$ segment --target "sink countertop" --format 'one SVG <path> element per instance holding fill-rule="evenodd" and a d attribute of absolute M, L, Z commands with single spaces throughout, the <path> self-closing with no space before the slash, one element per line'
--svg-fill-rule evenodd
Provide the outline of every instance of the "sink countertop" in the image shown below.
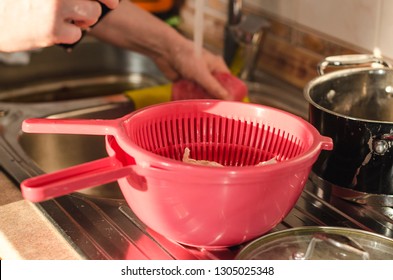
<path fill-rule="evenodd" d="M 0 258 L 6 260 L 6 259 L 19 260 L 31 260 L 35 259 L 42 260 L 57 260 L 55 259 L 70 260 L 81 259 L 81 257 L 64 238 L 55 227 L 47 219 L 39 209 L 34 204 L 24 200 L 18 188 L 8 178 L 4 173 L 0 172 L 0 189 L 1 193 L 0 200 Z"/>

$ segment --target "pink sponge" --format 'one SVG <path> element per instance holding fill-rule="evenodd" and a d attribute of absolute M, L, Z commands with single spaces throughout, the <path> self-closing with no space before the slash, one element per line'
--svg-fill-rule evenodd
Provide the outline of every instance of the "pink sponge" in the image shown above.
<path fill-rule="evenodd" d="M 199 85 L 192 81 L 188 80 L 179 80 L 173 84 L 172 89 L 172 100 L 197 99 L 209 99 L 216 98 L 211 95 L 203 88 Z M 248 90 L 246 85 L 243 81 L 229 73 L 216 73 L 212 75 L 218 80 L 218 81 L 229 93 L 231 100 L 237 101 L 241 101 L 247 96 Z"/>

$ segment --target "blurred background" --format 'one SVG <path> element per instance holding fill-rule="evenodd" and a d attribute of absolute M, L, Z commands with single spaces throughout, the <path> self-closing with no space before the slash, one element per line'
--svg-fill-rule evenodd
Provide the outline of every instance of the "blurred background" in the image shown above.
<path fill-rule="evenodd" d="M 393 19 L 389 11 L 393 11 L 393 2 L 388 0 L 332 0 L 326 1 L 304 0 L 243 0 L 243 14 L 250 14 L 267 19 L 271 25 L 265 36 L 258 60 L 258 67 L 287 81 L 301 89 L 311 78 L 316 76 L 315 66 L 325 57 L 334 55 L 358 53 L 372 53 L 377 50 L 385 59 L 389 60 L 393 59 Z M 221 51 L 223 42 L 223 32 L 227 17 L 227 7 L 229 0 L 205 0 L 204 35 L 205 42 L 208 47 Z M 194 9 L 196 0 L 185 0 L 180 11 L 181 21 L 179 28 L 186 34 L 192 35 Z"/>

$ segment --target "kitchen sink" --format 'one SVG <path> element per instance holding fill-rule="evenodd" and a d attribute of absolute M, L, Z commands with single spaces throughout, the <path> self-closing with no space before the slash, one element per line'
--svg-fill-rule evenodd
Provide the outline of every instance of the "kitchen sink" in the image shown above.
<path fill-rule="evenodd" d="M 3 122 L 14 120 L 12 128 L 7 128 L 6 137 L 19 140 L 13 146 L 24 159 L 25 163 L 35 172 L 17 176 L 19 181 L 36 173 L 51 172 L 71 166 L 101 158 L 106 156 L 104 137 L 100 136 L 45 134 L 23 134 L 18 131 L 22 120 L 29 117 L 107 119 L 117 118 L 126 115 L 135 109 L 133 102 L 122 93 L 131 90 L 152 87 L 167 82 L 161 73 L 149 59 L 135 53 L 122 50 L 103 44 L 88 38 L 89 39 L 74 49 L 71 54 L 58 47 L 54 47 L 31 53 L 31 61 L 29 65 L 21 66 L 7 67 L 6 75 L 0 76 L 0 109 L 3 113 Z M 257 79 L 262 82 L 247 82 L 251 102 L 275 107 L 288 111 L 306 118 L 307 108 L 307 102 L 302 98 L 301 91 L 263 74 L 256 74 Z M 83 193 L 98 196 L 114 198 L 123 198 L 116 183 L 80 191 Z M 11 169 L 11 173 L 20 173 L 20 166 Z"/>
<path fill-rule="evenodd" d="M 104 136 L 73 135 L 51 134 L 21 134 L 19 137 L 19 144 L 28 157 L 37 165 L 40 170 L 47 173 L 86 162 L 92 161 L 107 156 L 105 148 Z M 56 103 L 58 113 L 45 116 L 49 118 L 71 118 L 94 119 L 111 119 L 118 118 L 130 113 L 134 108 L 133 102 L 120 94 L 105 97 L 103 100 L 115 100 L 107 105 L 89 106 L 86 108 L 74 110 L 70 108 L 63 112 L 60 108 L 62 103 L 60 100 Z M 247 83 L 250 90 L 249 101 L 275 107 L 306 117 L 307 107 L 299 106 L 301 102 L 295 103 L 298 99 L 289 91 L 280 91 L 275 87 L 269 84 L 251 83 Z M 70 84 L 65 81 L 61 82 L 65 87 L 46 86 L 53 89 L 49 92 L 44 92 L 39 90 L 22 95 L 15 100 L 19 99 L 28 102 L 35 100 L 53 100 L 58 93 L 61 97 L 67 90 L 67 98 L 73 96 L 78 99 L 81 98 L 80 93 L 80 85 L 82 85 L 82 81 L 78 81 L 79 86 L 73 87 L 74 79 Z M 111 183 L 103 186 L 95 187 L 80 191 L 85 194 L 113 198 L 122 198 L 122 195 L 116 183 Z M 83 89 L 89 96 L 93 90 L 100 95 L 102 87 L 106 91 L 109 86 L 98 87 L 95 83 L 96 79 L 89 79 L 88 82 L 94 82 L 90 85 L 87 83 L 83 84 Z M 128 84 L 125 88 L 123 83 L 124 77 L 115 76 L 119 79 L 113 79 L 109 80 L 111 88 L 118 89 L 124 87 L 124 90 L 130 90 L 135 84 Z M 153 80 L 148 80 L 146 84 L 151 85 Z M 145 86 L 137 84 L 138 87 Z"/>
<path fill-rule="evenodd" d="M 135 110 L 135 103 L 123 93 L 126 91 L 150 87 L 168 82 L 147 57 L 102 44 L 87 37 L 70 55 L 58 46 L 31 53 L 31 64 L 23 66 L 12 66 L 0 65 L 0 149 L 0 166 L 14 181 L 16 186 L 26 178 L 87 162 L 107 156 L 103 136 L 44 134 L 23 134 L 20 129 L 23 119 L 34 117 L 63 118 L 111 119 L 121 117 Z M 172 242 L 146 228 L 133 213 L 126 203 L 116 183 L 111 183 L 36 204 L 83 258 L 92 259 L 232 259 L 243 245 L 217 250 L 207 250 L 199 248 L 192 248 Z M 387 207 L 383 208 L 352 204 L 332 196 L 328 189 L 309 180 L 301 197 L 295 207 L 284 221 L 272 231 L 307 225 L 320 225 L 341 226 L 364 229 L 393 237 L 392 209 Z M 256 73 L 256 82 L 248 82 L 250 101 L 288 111 L 307 119 L 308 104 L 302 96 L 302 91 L 264 73 Z"/>
<path fill-rule="evenodd" d="M 63 135 L 25 135 L 20 132 L 21 123 L 24 119 L 32 117 L 99 118 L 116 118 L 129 113 L 134 110 L 133 102 L 122 93 L 132 90 L 155 86 L 167 82 L 153 62 L 145 56 L 113 47 L 86 37 L 70 54 L 60 47 L 53 47 L 35 51 L 30 53 L 30 63 L 26 65 L 0 65 L 0 101 L 1 149 L 2 159 L 1 166 L 18 182 L 28 177 L 45 172 L 49 172 L 100 157 L 106 153 L 102 148 L 103 137 Z"/>
<path fill-rule="evenodd" d="M 164 77 L 152 61 L 147 58 L 136 53 L 123 50 L 97 41 L 89 37 L 86 38 L 69 53 L 60 47 L 47 48 L 30 52 L 30 62 L 26 65 L 5 65 L 0 63 L 0 100 L 7 102 L 45 102 L 93 97 L 119 93 L 125 90 L 150 86 L 165 82 Z"/>
<path fill-rule="evenodd" d="M 303 97 L 302 91 L 288 84 L 273 77 L 271 77 L 263 73 L 258 73 L 257 78 L 258 82 L 246 82 L 249 92 L 249 98 L 252 103 L 260 104 L 277 108 L 291 113 L 306 119 L 308 118 L 308 103 Z"/>

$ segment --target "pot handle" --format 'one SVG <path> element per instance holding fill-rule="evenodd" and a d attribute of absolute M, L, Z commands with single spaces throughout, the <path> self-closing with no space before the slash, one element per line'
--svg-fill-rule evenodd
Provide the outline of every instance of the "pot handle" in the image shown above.
<path fill-rule="evenodd" d="M 21 190 L 24 198 L 32 202 L 39 202 L 71 193 L 75 191 L 108 183 L 129 175 L 130 174 L 131 166 L 124 166 L 114 157 L 108 157 L 78 165 L 58 171 L 41 175 L 24 180 L 21 184 Z"/>
<path fill-rule="evenodd" d="M 68 134 L 99 135 L 116 135 L 119 127 L 121 126 L 122 120 L 120 119 L 107 120 L 97 119 L 58 119 L 36 118 L 31 118 L 23 121 L 22 126 L 22 131 L 28 133 Z"/>
<path fill-rule="evenodd" d="M 333 148 L 333 142 L 332 138 L 326 136 L 320 135 L 320 140 L 321 150 L 332 150 Z"/>
<path fill-rule="evenodd" d="M 372 145 L 373 151 L 378 155 L 384 155 L 389 149 L 393 147 L 393 134 L 384 134 L 374 139 Z"/>
<path fill-rule="evenodd" d="M 331 56 L 327 57 L 322 61 L 318 64 L 317 69 L 318 74 L 321 76 L 325 74 L 325 70 L 328 66 L 335 67 L 349 67 L 358 66 L 366 64 L 369 64 L 373 66 L 378 63 L 379 67 L 393 68 L 390 64 L 382 59 L 373 55 L 365 54 L 348 54 L 350 55 L 345 55 Z"/>

